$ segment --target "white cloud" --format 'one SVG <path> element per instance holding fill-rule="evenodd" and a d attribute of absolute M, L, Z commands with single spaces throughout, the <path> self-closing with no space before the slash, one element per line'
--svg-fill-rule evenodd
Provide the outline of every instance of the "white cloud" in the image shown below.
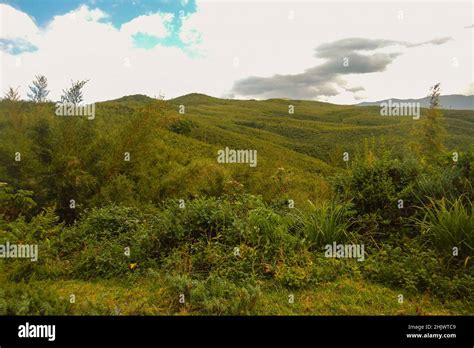
<path fill-rule="evenodd" d="M 174 15 L 170 13 L 155 13 L 155 14 L 139 16 L 121 26 L 121 32 L 125 34 L 130 36 L 139 32 L 151 35 L 159 38 L 163 38 L 169 35 L 171 32 L 169 25 L 173 19 Z"/>
<path fill-rule="evenodd" d="M 299 74 L 307 69 L 321 64 L 325 61 L 314 56 L 314 49 L 320 45 L 351 37 L 399 41 L 413 43 L 411 48 L 401 46 L 379 50 L 384 53 L 398 52 L 402 54 L 383 72 L 346 76 L 348 89 L 360 85 L 366 89 L 363 95 L 371 99 L 382 99 L 392 97 L 420 97 L 426 94 L 430 86 L 438 81 L 442 83 L 444 94 L 459 93 L 472 78 L 472 38 L 467 31 L 459 28 L 458 22 L 470 21 L 472 6 L 468 3 L 440 3 L 435 6 L 428 3 L 424 5 L 387 3 L 370 4 L 359 2 L 353 4 L 303 3 L 272 2 L 267 4 L 257 3 L 231 3 L 210 1 L 198 3 L 198 11 L 185 19 L 181 37 L 213 63 L 214 70 L 213 75 L 218 77 L 218 83 L 229 91 L 234 81 L 251 76 L 264 77 Z M 340 94 L 329 98 L 330 102 L 343 103 L 356 102 L 362 95 L 357 96 L 340 89 Z M 230 65 L 235 57 L 240 62 L 238 69 L 232 69 Z M 435 46 L 420 45 L 432 40 L 444 44 Z M 449 42 L 445 37 L 454 37 Z M 235 95 L 235 97 L 251 97 Z"/>
<path fill-rule="evenodd" d="M 32 38 L 37 35 L 38 29 L 35 24 L 32 18 L 23 12 L 19 11 L 12 7 L 5 4 L 0 4 L 0 37 L 9 39 L 18 38 L 26 39 L 27 40 Z"/>

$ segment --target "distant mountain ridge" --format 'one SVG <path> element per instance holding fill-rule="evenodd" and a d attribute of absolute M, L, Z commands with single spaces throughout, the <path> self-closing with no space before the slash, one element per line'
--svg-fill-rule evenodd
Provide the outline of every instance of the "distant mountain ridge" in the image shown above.
<path fill-rule="evenodd" d="M 216 98 L 211 96 L 199 93 L 191 93 L 167 100 L 174 104 L 184 103 L 191 104 L 204 104 L 225 105 L 232 104 L 235 102 L 244 102 L 257 103 L 255 102 L 271 103 L 276 102 L 287 103 L 289 100 L 278 98 L 274 98 L 258 101 L 254 99 L 246 100 Z M 441 109 L 464 110 L 474 110 L 474 95 L 469 95 L 469 96 L 457 94 L 449 95 L 440 96 Z M 379 106 L 381 103 L 390 101 L 401 103 L 401 102 L 420 103 L 421 107 L 425 108 L 429 107 L 429 97 L 423 97 L 425 98 L 411 99 L 403 99 L 393 98 L 370 102 L 364 102 L 357 104 L 349 105 L 345 105 L 346 107 L 355 106 Z M 110 101 L 119 102 L 132 102 L 136 103 L 145 102 L 152 102 L 157 100 L 145 95 L 137 94 L 135 95 L 124 96 Z M 331 103 L 309 100 L 291 100 L 295 103 L 307 103 L 315 105 L 340 106 L 345 106 Z"/>
<path fill-rule="evenodd" d="M 466 110 L 474 110 L 474 95 L 467 96 L 465 95 L 454 94 L 452 95 L 448 95 L 440 96 L 440 102 L 441 108 L 445 109 Z M 414 103 L 419 102 L 421 107 L 429 107 L 429 97 L 423 97 L 425 98 L 413 99 L 400 99 L 394 98 L 382 100 L 374 102 L 364 102 L 355 105 L 360 106 L 377 106 L 384 102 L 388 102 L 390 99 L 392 102 L 409 102 Z"/>

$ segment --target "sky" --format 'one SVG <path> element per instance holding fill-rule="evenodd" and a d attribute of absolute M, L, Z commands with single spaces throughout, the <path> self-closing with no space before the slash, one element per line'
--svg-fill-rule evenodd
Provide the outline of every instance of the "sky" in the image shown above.
<path fill-rule="evenodd" d="M 474 94 L 473 74 L 474 8 L 472 1 L 396 1 L 303 1 L 295 2 L 276 0 L 246 1 L 152 0 L 0 0 L 0 91 L 3 95 L 9 86 L 19 89 L 20 95 L 26 99 L 29 86 L 36 75 L 44 75 L 48 78 L 51 100 L 59 100 L 62 90 L 70 86 L 72 81 L 88 79 L 84 92 L 86 102 L 109 100 L 132 94 L 143 94 L 153 97 L 162 95 L 167 99 L 190 93 L 202 93 L 217 97 L 243 99 L 283 98 L 317 100 L 341 104 L 348 104 L 392 98 L 418 98 L 428 95 L 429 87 L 440 81 L 443 94 Z"/>

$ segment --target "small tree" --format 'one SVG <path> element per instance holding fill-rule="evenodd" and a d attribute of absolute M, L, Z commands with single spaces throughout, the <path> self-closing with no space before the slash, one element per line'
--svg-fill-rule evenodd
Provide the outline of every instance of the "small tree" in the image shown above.
<path fill-rule="evenodd" d="M 48 85 L 46 76 L 41 75 L 37 75 L 36 74 L 34 82 L 33 80 L 33 86 L 29 86 L 31 93 L 27 94 L 30 99 L 31 100 L 35 102 L 46 102 L 46 99 L 50 91 L 47 90 L 47 85 Z"/>
<path fill-rule="evenodd" d="M 9 87 L 8 91 L 5 94 L 3 99 L 6 100 L 10 101 L 15 102 L 20 100 L 20 96 L 18 90 L 19 88 L 14 89 L 13 87 Z"/>
<path fill-rule="evenodd" d="M 84 86 L 89 80 L 85 80 L 79 81 L 79 80 L 75 82 L 71 80 L 72 84 L 72 85 L 69 89 L 63 90 L 63 94 L 61 97 L 61 102 L 64 103 L 72 103 L 73 105 L 77 105 L 81 103 L 83 100 L 83 96 L 82 89 Z"/>
<path fill-rule="evenodd" d="M 430 107 L 425 117 L 420 118 L 420 121 L 415 123 L 416 128 L 414 133 L 416 138 L 416 151 L 420 157 L 429 158 L 433 158 L 445 151 L 444 142 L 446 135 L 445 122 L 442 114 L 439 109 L 440 103 L 439 99 L 440 93 L 440 82 L 430 88 Z"/>
<path fill-rule="evenodd" d="M 440 83 L 438 83 L 436 84 L 430 88 L 430 96 L 429 94 L 430 100 L 430 109 L 434 109 L 439 107 L 440 105 L 439 101 L 440 91 Z"/>

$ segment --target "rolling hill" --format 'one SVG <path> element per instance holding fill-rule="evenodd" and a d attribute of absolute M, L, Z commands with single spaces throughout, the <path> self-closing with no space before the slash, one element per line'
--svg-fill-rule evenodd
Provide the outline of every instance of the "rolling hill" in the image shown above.
<path fill-rule="evenodd" d="M 334 165 L 341 164 L 337 157 L 345 151 L 354 153 L 366 140 L 375 139 L 386 144 L 384 146 L 396 152 L 403 151 L 408 142 L 415 140 L 410 138 L 411 129 L 417 125 L 416 121 L 409 117 L 380 117 L 380 108 L 373 106 L 345 106 L 313 101 L 305 101 L 274 99 L 261 101 L 249 100 L 229 100 L 219 99 L 199 94 L 189 94 L 168 101 L 177 110 L 181 104 L 185 107 L 185 114 L 181 116 L 206 127 L 192 132 L 189 136 L 203 141 L 204 133 L 215 133 L 205 141 L 221 146 L 239 140 L 251 146 L 259 141 L 282 147 L 292 152 L 292 156 L 307 156 Z M 466 110 L 444 110 L 449 136 L 447 142 L 448 148 L 468 149 L 474 142 L 474 112 Z M 289 114 L 289 105 L 294 105 L 294 114 Z M 225 137 L 220 131 L 226 131 Z M 422 109 L 422 115 L 427 111 Z"/>

